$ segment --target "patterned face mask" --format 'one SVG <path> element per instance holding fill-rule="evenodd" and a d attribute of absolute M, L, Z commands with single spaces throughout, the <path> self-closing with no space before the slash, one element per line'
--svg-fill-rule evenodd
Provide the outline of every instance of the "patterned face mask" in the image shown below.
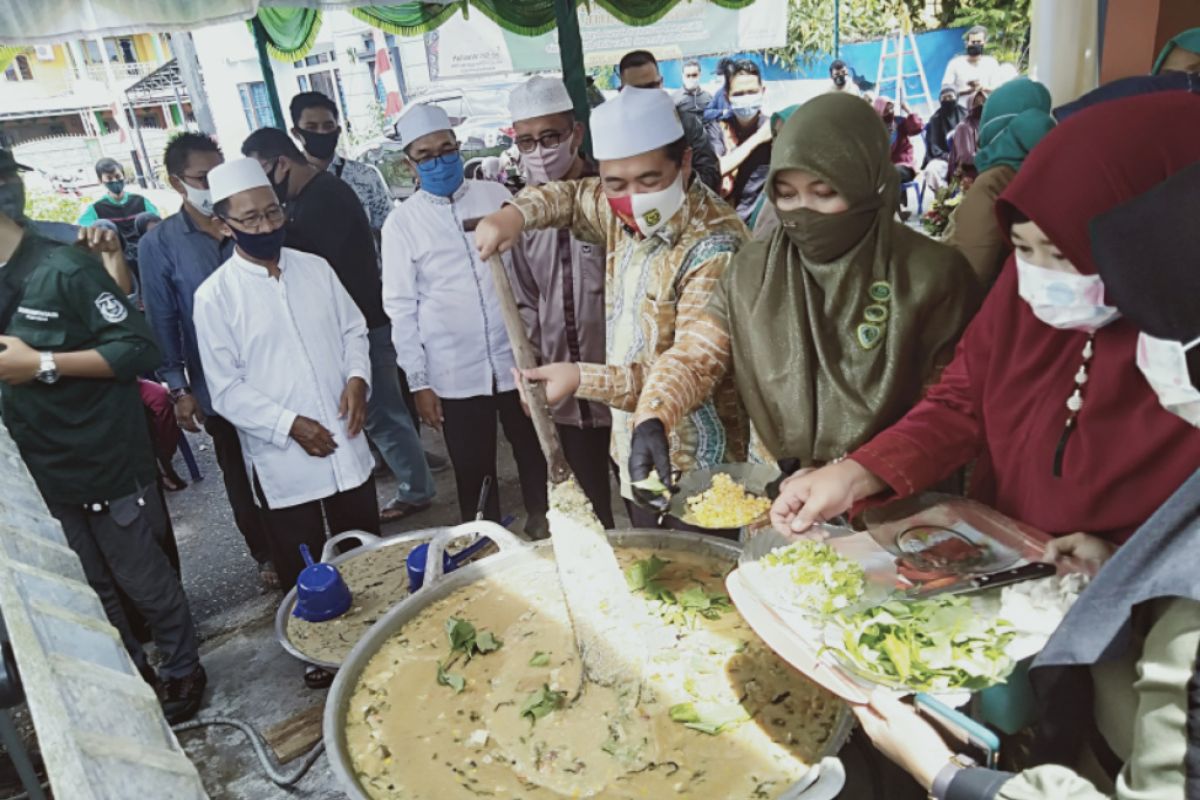
<path fill-rule="evenodd" d="M 1099 275 L 1084 275 L 1047 269 L 1027 262 L 1018 255 L 1016 259 L 1019 295 L 1028 303 L 1035 316 L 1046 324 L 1059 329 L 1093 332 L 1105 326 L 1120 316 L 1118 309 L 1104 304 L 1104 285 Z"/>
<path fill-rule="evenodd" d="M 636 230 L 646 237 L 651 236 L 665 225 L 683 205 L 685 194 L 683 187 L 683 175 L 682 170 L 668 187 L 659 191 L 625 195 L 619 198 L 607 197 L 609 205 L 621 220 L 628 226 Z"/>
<path fill-rule="evenodd" d="M 1192 382 L 1187 361 L 1187 351 L 1200 346 L 1200 337 L 1186 344 L 1176 341 L 1159 339 L 1143 333 L 1139 335 L 1137 351 L 1137 365 L 1165 409 L 1178 416 L 1194 426 L 1200 427 L 1200 390 Z"/>

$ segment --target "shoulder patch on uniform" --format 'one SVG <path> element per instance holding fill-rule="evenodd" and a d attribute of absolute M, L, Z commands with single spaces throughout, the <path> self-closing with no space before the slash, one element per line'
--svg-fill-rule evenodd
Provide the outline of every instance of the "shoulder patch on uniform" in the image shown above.
<path fill-rule="evenodd" d="M 95 298 L 94 303 L 102 316 L 108 323 L 118 323 L 124 321 L 128 315 L 128 308 L 110 292 L 103 292 Z"/>

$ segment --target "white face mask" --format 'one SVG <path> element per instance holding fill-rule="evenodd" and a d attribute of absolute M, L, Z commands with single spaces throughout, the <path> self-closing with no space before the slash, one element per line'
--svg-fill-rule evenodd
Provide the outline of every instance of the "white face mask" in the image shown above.
<path fill-rule="evenodd" d="M 1104 304 L 1104 286 L 1099 276 L 1062 272 L 1039 267 L 1024 260 L 1018 255 L 1016 259 L 1019 295 L 1029 304 L 1035 316 L 1046 324 L 1059 329 L 1092 332 L 1107 325 L 1119 316 L 1119 310 Z"/>
<path fill-rule="evenodd" d="M 659 191 L 628 195 L 618 198 L 608 198 L 608 203 L 613 210 L 629 227 L 634 228 L 646 237 L 651 236 L 665 225 L 683 205 L 685 198 L 683 186 L 683 175 L 682 170 L 670 186 Z"/>
<path fill-rule="evenodd" d="M 1176 341 L 1159 339 L 1141 332 L 1139 336 L 1136 359 L 1138 367 L 1158 397 L 1161 404 L 1164 408 L 1196 427 L 1200 427 L 1200 389 L 1194 386 L 1190 377 L 1186 354 L 1190 349 L 1200 346 L 1200 338 L 1186 344 Z"/>
<path fill-rule="evenodd" d="M 683 83 L 684 88 L 690 91 L 695 89 L 700 85 L 700 81 L 699 77 L 690 77 L 684 76 Z"/>
<path fill-rule="evenodd" d="M 752 119 L 760 113 L 763 103 L 763 96 L 760 91 L 759 93 L 740 95 L 730 97 L 730 103 L 734 114 L 740 119 L 745 120 Z"/>
<path fill-rule="evenodd" d="M 180 183 L 184 186 L 186 194 L 187 202 L 203 215 L 210 218 L 213 214 L 213 203 L 211 197 L 211 191 L 206 189 L 199 189 L 192 186 L 180 178 Z"/>

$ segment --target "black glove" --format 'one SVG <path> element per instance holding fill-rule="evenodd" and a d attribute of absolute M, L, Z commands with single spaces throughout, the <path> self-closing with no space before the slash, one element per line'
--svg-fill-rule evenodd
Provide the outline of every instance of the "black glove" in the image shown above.
<path fill-rule="evenodd" d="M 631 482 L 637 482 L 646 479 L 652 470 L 656 470 L 660 480 L 668 489 L 672 489 L 672 475 L 669 444 L 664 424 L 657 418 L 644 421 L 637 426 L 632 434 L 629 468 Z"/>

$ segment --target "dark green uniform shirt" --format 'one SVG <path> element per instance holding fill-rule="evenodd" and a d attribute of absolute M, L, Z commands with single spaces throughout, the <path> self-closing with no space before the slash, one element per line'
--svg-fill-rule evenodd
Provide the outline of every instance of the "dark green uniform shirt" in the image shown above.
<path fill-rule="evenodd" d="M 0 271 L 0 283 L 10 290 L 23 281 L 24 291 L 4 333 L 19 338 L 38 351 L 65 352 L 97 350 L 115 372 L 113 379 L 62 378 L 53 386 L 36 381 L 17 386 L 0 383 L 0 413 L 47 502 L 73 504 L 107 501 L 123 497 L 154 483 L 157 474 L 136 376 L 155 368 L 162 360 L 145 317 L 131 305 L 97 259 L 71 246 L 62 245 L 27 231 L 14 255 Z"/>

